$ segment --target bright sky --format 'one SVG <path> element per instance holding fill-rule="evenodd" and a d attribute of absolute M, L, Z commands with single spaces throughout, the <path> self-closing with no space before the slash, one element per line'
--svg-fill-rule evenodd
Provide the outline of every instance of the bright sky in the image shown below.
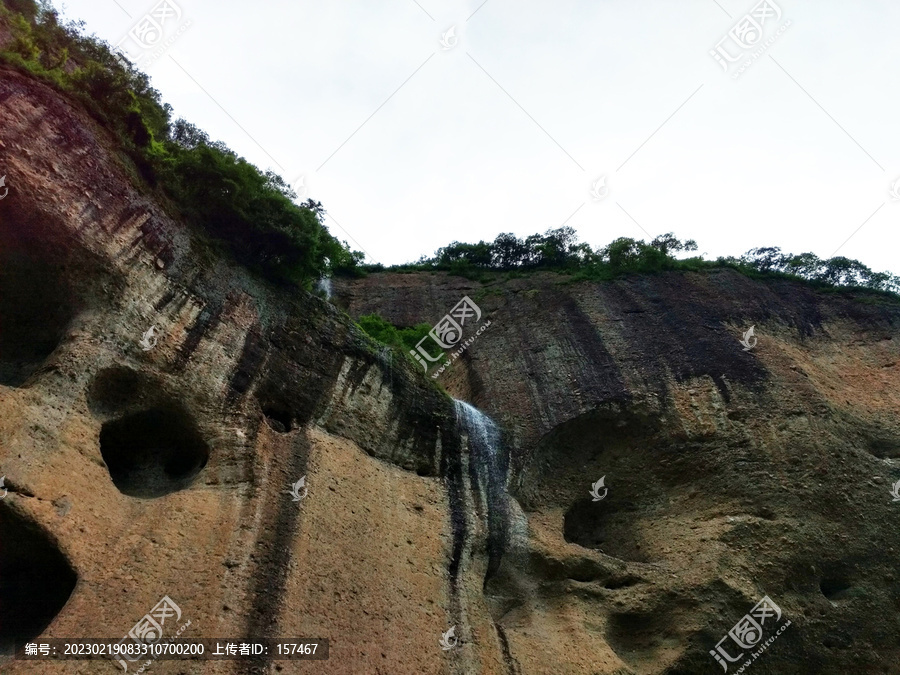
<path fill-rule="evenodd" d="M 216 0 L 65 0 L 65 17 L 84 20 L 89 31 L 144 60 L 143 68 L 175 111 L 265 170 L 271 168 L 326 206 L 329 230 L 379 263 L 392 264 L 415 260 L 452 241 L 492 240 L 501 231 L 523 236 L 567 224 L 595 247 L 622 235 L 645 239 L 668 231 L 696 240 L 707 257 L 738 255 L 755 246 L 779 246 L 786 252 L 847 255 L 879 271 L 900 272 L 900 181 L 899 96 L 894 68 L 900 61 L 900 4 L 896 0 L 818 1 L 776 0 L 470 0 L 339 0 Z M 128 35 L 147 15 L 163 18 L 156 57 Z M 760 54 L 738 78 L 740 59 L 725 71 L 713 54 L 718 46 L 721 59 Z M 152 30 L 142 33 L 147 44 L 159 38 Z"/>

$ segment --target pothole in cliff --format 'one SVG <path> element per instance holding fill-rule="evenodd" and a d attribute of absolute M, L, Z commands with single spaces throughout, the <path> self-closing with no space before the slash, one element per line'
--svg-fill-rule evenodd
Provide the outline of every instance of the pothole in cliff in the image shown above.
<path fill-rule="evenodd" d="M 586 548 L 598 550 L 608 555 L 625 560 L 640 562 L 650 562 L 643 548 L 644 544 L 634 530 L 632 514 L 626 509 L 611 510 L 606 502 L 594 502 L 588 498 L 575 502 L 565 514 L 563 532 L 566 541 Z"/>
<path fill-rule="evenodd" d="M 24 519 L 7 506 L 0 503 L 0 607 L 2 611 L 0 618 L 0 644 L 7 644 L 12 641 L 25 641 L 33 639 L 43 633 L 67 602 L 76 584 L 77 574 L 62 553 L 45 533 L 35 524 Z"/>
<path fill-rule="evenodd" d="M 133 497 L 156 498 L 187 487 L 208 462 L 209 450 L 189 416 L 183 410 L 154 408 L 132 414 L 104 423 L 100 433 L 100 450 L 114 484 L 122 493 Z"/>
<path fill-rule="evenodd" d="M 829 577 L 821 580 L 820 585 L 820 589 L 822 593 L 829 601 L 834 602 L 845 599 L 850 595 L 852 584 L 846 579 L 842 577 Z"/>
<path fill-rule="evenodd" d="M 294 414 L 293 407 L 289 404 L 290 398 L 283 388 L 270 381 L 265 381 L 257 391 L 255 397 L 263 416 L 264 421 L 269 428 L 278 433 L 288 433 L 294 428 L 298 417 Z"/>
<path fill-rule="evenodd" d="M 57 254 L 23 238 L 22 233 L 10 232 L 21 224 L 13 221 L 0 228 L 0 384 L 16 387 L 22 386 L 31 375 L 36 372 L 61 342 L 76 311 L 76 300 L 63 262 Z"/>
<path fill-rule="evenodd" d="M 279 433 L 287 433 L 291 431 L 292 427 L 292 416 L 287 410 L 281 407 L 271 405 L 263 407 L 262 411 L 267 424 L 270 428 Z"/>

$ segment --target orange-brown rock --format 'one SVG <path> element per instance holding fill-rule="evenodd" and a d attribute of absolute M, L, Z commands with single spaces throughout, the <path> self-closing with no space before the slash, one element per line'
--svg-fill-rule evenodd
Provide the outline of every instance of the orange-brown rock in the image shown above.
<path fill-rule="evenodd" d="M 512 532 L 499 574 L 486 584 L 485 601 L 521 673 L 686 674 L 724 672 L 708 652 L 767 594 L 792 624 L 751 664 L 754 673 L 900 673 L 898 502 L 890 494 L 900 475 L 900 302 L 862 293 L 817 291 L 804 284 L 783 280 L 756 281 L 730 270 L 704 274 L 671 273 L 599 283 L 571 283 L 565 276 L 545 274 L 479 283 L 441 273 L 379 274 L 336 285 L 336 301 L 354 317 L 375 312 L 399 326 L 438 321 L 463 295 L 474 299 L 491 325 L 440 378 L 448 391 L 479 406 L 507 429 L 511 458 Z M 589 491 L 604 476 L 607 497 L 595 502 Z M 755 325 L 756 346 L 746 351 L 739 341 Z M 726 672 L 733 673 L 757 650 L 746 651 Z"/>
<path fill-rule="evenodd" d="M 821 291 L 789 280 L 751 280 L 732 271 L 629 277 L 599 284 L 543 274 L 482 284 L 443 274 L 381 274 L 335 283 L 335 302 L 353 317 L 375 311 L 399 325 L 435 322 L 467 294 L 492 324 L 438 380 L 448 392 L 485 410 L 502 428 L 505 444 L 489 457 L 476 439 L 480 419 L 458 422 L 459 408 L 413 362 L 373 344 L 336 306 L 318 297 L 269 285 L 215 253 L 207 240 L 134 184 L 107 133 L 45 84 L 0 69 L 0 168 L 10 192 L 0 203 L 0 473 L 9 492 L 0 499 L 0 640 L 39 637 L 121 638 L 165 595 L 179 605 L 183 637 L 317 637 L 330 639 L 330 660 L 155 661 L 148 670 L 159 675 L 277 673 L 686 675 L 721 672 L 710 651 L 767 594 L 792 624 L 751 664 L 753 673 L 900 673 L 899 507 L 890 490 L 900 479 L 900 301 L 870 294 Z M 122 672 L 113 661 L 3 661 L 2 672 L 62 675 Z M 752 324 L 760 341 L 746 352 L 738 340 Z M 459 643 L 443 651 L 438 640 L 453 625 Z M 603 476 L 607 493 L 594 502 L 589 490 Z"/>

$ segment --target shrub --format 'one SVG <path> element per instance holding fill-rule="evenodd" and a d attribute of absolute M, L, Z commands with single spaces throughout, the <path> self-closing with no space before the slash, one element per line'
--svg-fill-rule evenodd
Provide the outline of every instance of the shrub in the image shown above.
<path fill-rule="evenodd" d="M 405 354 L 414 349 L 421 339 L 427 335 L 433 327 L 425 322 L 415 326 L 399 329 L 378 314 L 368 314 L 360 317 L 357 323 L 370 337 Z"/>

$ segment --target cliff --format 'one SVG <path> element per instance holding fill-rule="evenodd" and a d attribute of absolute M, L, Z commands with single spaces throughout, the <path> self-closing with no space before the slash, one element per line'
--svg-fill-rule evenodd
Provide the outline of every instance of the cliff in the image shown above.
<path fill-rule="evenodd" d="M 755 281 L 732 272 L 628 277 L 601 285 L 547 274 L 482 284 L 442 274 L 376 274 L 354 281 L 335 280 L 335 303 L 262 281 L 222 255 L 208 238 L 175 218 L 124 168 L 112 138 L 63 97 L 28 77 L 0 69 L 0 166 L 10 193 L 0 201 L 0 471 L 9 492 L 0 501 L 0 641 L 40 636 L 120 638 L 165 595 L 179 605 L 187 637 L 318 637 L 331 639 L 329 661 L 156 661 L 154 673 L 481 673 L 688 674 L 720 670 L 709 650 L 766 594 L 792 623 L 753 665 L 754 673 L 891 673 L 900 659 L 897 505 L 889 490 L 900 477 L 900 302 L 879 296 L 819 291 L 791 281 Z M 492 324 L 437 381 L 452 396 L 475 404 L 498 424 L 451 400 L 419 366 L 371 342 L 350 320 L 374 311 L 400 326 L 437 321 L 467 295 Z M 115 663 L 8 661 L 4 673 L 113 673 Z M 738 340 L 754 324 L 759 344 L 745 352 Z M 459 643 L 443 651 L 438 640 L 454 625 Z M 602 476 L 608 493 L 595 502 L 589 491 Z"/>
<path fill-rule="evenodd" d="M 375 312 L 399 326 L 438 321 L 463 296 L 471 297 L 491 324 L 438 379 L 454 396 L 473 402 L 507 430 L 514 515 L 500 573 L 486 584 L 487 603 L 523 673 L 664 673 L 671 675 L 719 671 L 710 651 L 765 594 L 780 607 L 792 624 L 752 667 L 762 673 L 898 672 L 897 506 L 890 487 L 900 479 L 899 302 L 851 292 L 823 292 L 789 280 L 753 280 L 729 269 L 706 274 L 680 273 L 627 277 L 607 283 L 572 283 L 567 277 L 550 273 L 479 283 L 441 273 L 379 274 L 336 285 L 336 301 L 354 317 Z M 741 346 L 742 335 L 753 325 L 758 341 L 751 350 Z M 595 503 L 590 489 L 603 476 L 608 494 Z"/>
<path fill-rule="evenodd" d="M 441 463 L 460 451 L 451 400 L 404 362 L 393 363 L 339 311 L 318 297 L 267 285 L 213 253 L 209 244 L 132 186 L 103 130 L 45 86 L 5 69 L 0 76 L 0 157 L 10 193 L 0 202 L 0 467 L 8 493 L 0 502 L 0 637 L 67 636 L 120 638 L 165 595 L 172 598 L 192 624 L 184 637 L 299 636 L 332 638 L 330 672 L 437 671 L 443 659 L 436 641 L 447 628 L 447 553 L 451 529 L 440 479 Z M 113 665 L 73 661 L 6 664 L 8 672 L 93 673 Z M 154 672 L 231 673 L 244 663 L 159 661 Z M 304 475 L 309 494 L 298 504 L 287 491 Z"/>

